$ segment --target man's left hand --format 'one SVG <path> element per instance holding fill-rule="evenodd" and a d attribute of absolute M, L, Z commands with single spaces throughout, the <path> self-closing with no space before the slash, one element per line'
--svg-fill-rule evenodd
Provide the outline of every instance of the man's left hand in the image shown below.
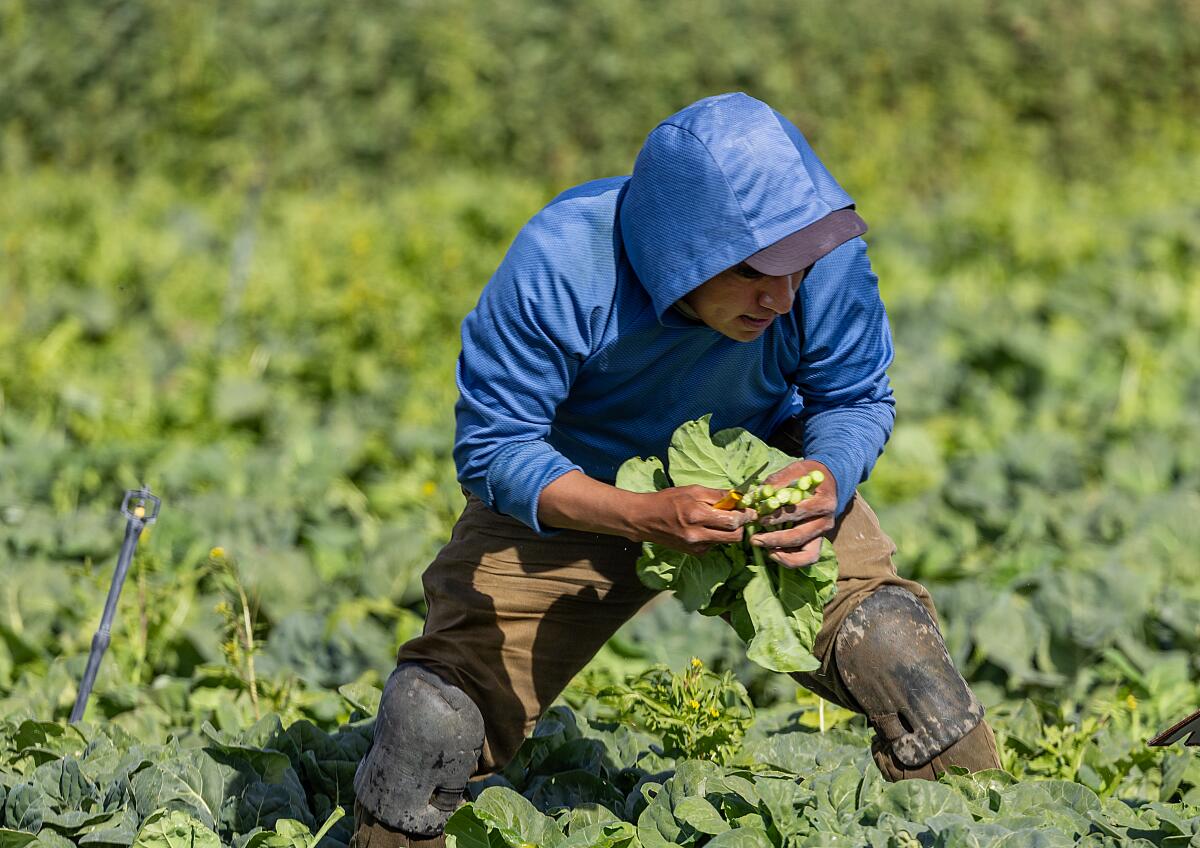
<path fill-rule="evenodd" d="M 804 460 L 791 464 L 768 478 L 764 483 L 781 488 L 818 469 L 825 479 L 812 490 L 813 496 L 795 504 L 783 505 L 777 510 L 762 517 L 759 522 L 765 529 L 751 538 L 751 544 L 762 547 L 772 560 L 788 568 L 808 567 L 819 559 L 822 538 L 834 528 L 837 499 L 837 483 L 831 472 L 822 462 Z M 770 528 L 795 522 L 790 529 L 774 530 Z"/>

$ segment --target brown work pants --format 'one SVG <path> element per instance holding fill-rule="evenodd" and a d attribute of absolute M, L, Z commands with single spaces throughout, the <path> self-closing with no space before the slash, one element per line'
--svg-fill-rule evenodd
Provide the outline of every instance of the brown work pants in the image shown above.
<path fill-rule="evenodd" d="M 472 495 L 448 542 L 422 577 L 429 612 L 423 634 L 403 645 L 397 662 L 417 662 L 463 690 L 478 706 L 485 720 L 486 740 L 477 776 L 487 775 L 506 765 L 543 712 L 613 634 L 657 594 L 640 583 L 634 569 L 641 545 L 613 536 L 566 530 L 544 539 L 516 519 L 495 513 Z M 792 675 L 799 683 L 823 697 L 856 712 L 863 712 L 837 674 L 833 639 L 844 619 L 868 594 L 885 585 L 901 586 L 917 596 L 937 622 L 933 603 L 923 585 L 898 577 L 892 558 L 895 548 L 865 501 L 857 494 L 830 536 L 840 565 L 837 592 L 827 607 L 813 651 L 822 664 L 818 671 Z M 877 727 L 872 755 L 886 779 L 933 778 L 953 765 L 973 771 L 999 766 L 994 737 L 985 720 L 943 753 L 915 770 L 897 761 Z M 904 651 L 905 637 L 897 633 L 896 650 Z M 680 627 L 688 626 L 681 611 Z"/>

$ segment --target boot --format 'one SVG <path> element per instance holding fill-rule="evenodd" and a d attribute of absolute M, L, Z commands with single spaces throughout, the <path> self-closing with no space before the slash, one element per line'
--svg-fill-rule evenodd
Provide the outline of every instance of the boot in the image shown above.
<path fill-rule="evenodd" d="M 348 848 L 409 848 L 409 846 L 421 846 L 421 848 L 443 848 L 446 844 L 445 837 L 441 834 L 431 837 L 413 836 L 391 828 L 379 821 L 356 801 L 354 811 L 356 826 Z"/>

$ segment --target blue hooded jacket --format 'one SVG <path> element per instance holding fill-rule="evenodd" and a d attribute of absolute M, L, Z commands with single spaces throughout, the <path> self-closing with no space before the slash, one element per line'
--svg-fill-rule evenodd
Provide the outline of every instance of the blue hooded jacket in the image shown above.
<path fill-rule="evenodd" d="M 539 495 L 545 486 L 572 469 L 611 483 L 621 462 L 633 456 L 665 456 L 672 432 L 683 422 L 712 413 L 712 430 L 740 426 L 765 439 L 791 415 L 804 419 L 804 456 L 825 463 L 837 481 L 839 516 L 873 466 L 891 432 L 895 407 L 885 371 L 894 354 L 887 319 L 861 237 L 849 240 L 816 262 L 801 285 L 791 313 L 779 316 L 752 342 L 735 341 L 672 308 L 676 301 L 715 275 L 795 231 L 853 204 L 791 122 L 761 102 L 739 92 L 703 99 L 665 120 L 648 135 L 631 175 L 588 182 L 560 194 L 523 227 L 462 327 L 454 455 L 460 482 L 491 508 L 519 519 L 543 535 L 537 516 Z"/>

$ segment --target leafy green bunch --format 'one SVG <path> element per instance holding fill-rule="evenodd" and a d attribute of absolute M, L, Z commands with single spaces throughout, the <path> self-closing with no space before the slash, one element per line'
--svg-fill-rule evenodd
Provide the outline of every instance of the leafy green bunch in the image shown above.
<path fill-rule="evenodd" d="M 785 505 L 798 503 L 813 496 L 813 489 L 824 481 L 824 474 L 818 470 L 814 470 L 784 487 L 777 487 L 769 485 L 756 485 L 749 488 L 744 497 L 738 498 L 738 506 L 745 508 L 753 508 L 761 516 L 774 511 Z"/>
<path fill-rule="evenodd" d="M 647 541 L 636 566 L 640 580 L 652 589 L 673 591 L 686 610 L 724 618 L 748 646 L 748 659 L 769 670 L 786 673 L 816 670 L 820 664 L 811 651 L 823 620 L 823 608 L 836 592 L 837 562 L 831 545 L 824 541 L 819 561 L 804 569 L 782 568 L 764 560 L 761 550 L 748 542 L 758 525 L 750 524 L 741 543 L 715 545 L 703 554 L 689 554 Z M 741 427 L 710 433 L 710 414 L 677 427 L 668 449 L 669 474 L 661 459 L 633 457 L 621 465 L 615 485 L 633 492 L 654 492 L 673 486 L 696 485 L 728 490 L 769 476 L 798 460 L 770 446 Z M 812 474 L 781 490 L 762 485 L 747 492 L 751 504 L 763 515 L 780 507 L 781 492 L 789 503 L 804 499 L 809 489 L 823 481 Z"/>
<path fill-rule="evenodd" d="M 754 718 L 754 707 L 744 687 L 727 671 L 719 675 L 706 668 L 699 658 L 693 657 L 682 673 L 672 672 L 666 665 L 655 665 L 633 678 L 601 689 L 597 694 L 600 700 L 614 708 L 617 720 L 661 736 L 664 754 L 672 757 L 709 760 L 722 764 L 728 763 L 739 749 L 746 732 Z"/>

